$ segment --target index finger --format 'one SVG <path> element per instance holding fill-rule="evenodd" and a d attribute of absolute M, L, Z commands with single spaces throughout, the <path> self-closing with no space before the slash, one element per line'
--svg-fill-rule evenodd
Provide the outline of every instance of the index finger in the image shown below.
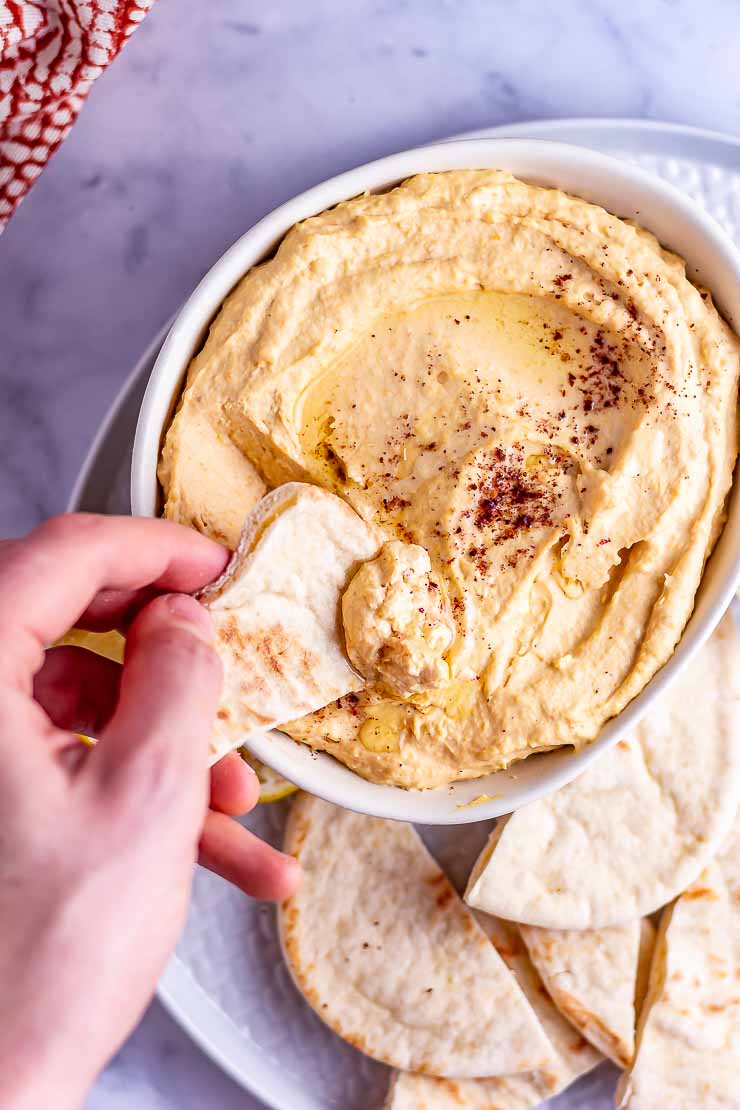
<path fill-rule="evenodd" d="M 74 624 L 100 590 L 137 590 L 149 585 L 164 591 L 192 593 L 214 579 L 223 569 L 230 555 L 227 550 L 196 531 L 168 521 L 143 518 L 97 516 L 93 514 L 63 514 L 44 523 L 23 539 L 9 542 L 0 548 L 0 627 L 11 633 L 0 640 L 0 673 L 24 680 L 41 665 L 43 650 Z"/>

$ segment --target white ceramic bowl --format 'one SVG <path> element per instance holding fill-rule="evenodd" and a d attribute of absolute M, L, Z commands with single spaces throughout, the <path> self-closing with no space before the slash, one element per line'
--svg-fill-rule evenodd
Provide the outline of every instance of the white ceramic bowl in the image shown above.
<path fill-rule="evenodd" d="M 418 172 L 467 168 L 501 168 L 533 183 L 557 187 L 597 203 L 620 216 L 634 218 L 687 260 L 690 276 L 711 290 L 723 315 L 740 331 L 740 255 L 716 222 L 675 188 L 626 163 L 583 148 L 545 141 L 509 139 L 466 139 L 403 152 L 349 171 L 313 188 L 276 209 L 243 235 L 207 273 L 178 314 L 154 367 L 141 408 L 134 445 L 131 486 L 132 511 L 137 515 L 156 515 L 159 503 L 156 469 L 163 434 L 176 403 L 188 363 L 201 346 L 211 322 L 228 293 L 249 268 L 271 253 L 293 224 L 364 191 L 382 190 Z M 430 824 L 461 824 L 505 814 L 568 782 L 633 727 L 709 636 L 726 609 L 740 581 L 740 497 L 734 487 L 726 527 L 706 569 L 691 619 L 675 652 L 659 673 L 619 716 L 607 723 L 595 741 L 578 752 L 566 748 L 533 756 L 505 771 L 430 791 L 410 791 L 368 783 L 329 756 L 314 752 L 275 731 L 249 744 L 255 755 L 299 786 L 334 803 L 368 814 Z M 484 794 L 490 800 L 474 805 L 469 804 Z"/>

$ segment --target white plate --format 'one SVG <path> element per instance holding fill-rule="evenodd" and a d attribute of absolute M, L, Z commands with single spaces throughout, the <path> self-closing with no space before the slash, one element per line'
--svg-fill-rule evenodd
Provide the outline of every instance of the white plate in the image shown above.
<path fill-rule="evenodd" d="M 276 1110 L 371 1110 L 380 1106 L 387 1086 L 388 1070 L 366 1059 L 329 1032 L 296 994 L 280 958 L 272 908 L 250 902 L 218 879 L 198 869 L 186 932 L 159 986 L 160 997 L 183 1027 L 234 1079 Z M 577 143 L 632 160 L 685 190 L 711 212 L 740 245 L 740 140 L 709 131 L 637 120 L 544 120 L 474 133 L 552 139 Z M 105 512 L 129 512 L 128 475 L 131 442 L 144 386 L 169 325 L 159 334 L 127 382 L 94 441 L 74 490 L 70 507 Z M 486 833 L 486 824 L 457 828 L 454 832 L 423 830 L 439 860 L 461 882 Z M 556 1110 L 607 1110 L 612 1106 L 614 1069 L 604 1066 L 546 1105 Z M 279 844 L 287 806 L 282 803 L 259 808 L 245 823 L 267 839 Z"/>

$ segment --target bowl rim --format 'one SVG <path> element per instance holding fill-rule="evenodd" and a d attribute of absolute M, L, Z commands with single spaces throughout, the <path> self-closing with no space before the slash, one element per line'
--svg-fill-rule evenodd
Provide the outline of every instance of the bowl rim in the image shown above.
<path fill-rule="evenodd" d="M 690 274 L 710 288 L 725 316 L 740 330 L 740 253 L 716 220 L 673 185 L 625 161 L 582 146 L 541 139 L 482 137 L 446 140 L 379 158 L 318 183 L 267 213 L 232 244 L 201 279 L 174 319 L 151 372 L 137 420 L 131 467 L 131 504 L 134 515 L 157 516 L 158 490 L 156 471 L 163 435 L 180 396 L 188 364 L 201 345 L 225 297 L 249 269 L 271 253 L 294 224 L 366 191 L 383 191 L 413 174 L 454 169 L 503 168 L 530 163 L 533 170 L 510 171 L 546 187 L 559 187 L 623 215 L 641 212 L 633 203 L 610 205 L 593 194 L 605 191 L 657 205 L 657 212 L 643 224 L 670 246 L 674 220 L 699 243 L 695 251 L 681 251 Z M 734 518 L 731 509 L 716 548 L 730 544 L 730 563 L 700 614 L 694 608 L 678 644 L 662 668 L 620 714 L 606 722 L 595 739 L 577 751 L 566 747 L 528 757 L 509 770 L 431 790 L 416 791 L 368 782 L 325 753 L 316 753 L 279 733 L 251 738 L 246 745 L 256 756 L 302 788 L 331 802 L 375 816 L 435 824 L 462 824 L 500 816 L 566 785 L 637 724 L 663 690 L 674 681 L 717 626 L 740 583 L 740 503 Z M 484 785 L 494 778 L 512 784 L 512 790 L 488 795 Z M 558 184 L 563 175 L 580 175 L 584 188 Z M 521 768 L 547 761 L 545 769 L 522 776 Z M 691 257 L 708 255 L 711 268 L 693 262 Z M 717 287 L 709 279 L 708 269 L 723 276 Z M 485 802 L 472 804 L 475 787 Z M 740 501 L 734 483 L 728 500 Z M 516 785 L 523 776 L 533 782 Z M 656 221 L 668 232 L 656 230 Z M 468 799 L 457 805 L 458 795 Z"/>

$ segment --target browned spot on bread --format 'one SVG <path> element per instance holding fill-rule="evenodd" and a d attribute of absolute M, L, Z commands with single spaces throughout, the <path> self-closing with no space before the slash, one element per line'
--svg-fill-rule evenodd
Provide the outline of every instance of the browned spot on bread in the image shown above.
<path fill-rule="evenodd" d="M 293 689 L 298 684 L 302 692 L 309 691 L 312 695 L 318 693 L 319 689 L 316 677 L 320 664 L 319 657 L 307 649 L 298 650 L 286 631 L 281 625 L 273 625 L 267 631 L 256 638 L 251 648 L 262 662 L 267 672 Z"/>
<path fill-rule="evenodd" d="M 451 902 L 456 896 L 454 890 L 449 885 L 440 891 L 436 898 L 436 903 L 439 908 L 443 908 Z"/>
<path fill-rule="evenodd" d="M 682 897 L 686 900 L 696 900 L 704 898 L 709 901 L 719 901 L 719 896 L 716 891 L 709 888 L 704 888 L 698 887 L 684 893 Z"/>
<path fill-rule="evenodd" d="M 538 1069 L 538 1073 L 540 1078 L 543 1090 L 548 1091 L 554 1094 L 560 1088 L 561 1082 L 561 1074 L 551 1072 L 544 1069 Z"/>
<path fill-rule="evenodd" d="M 273 626 L 268 633 L 258 635 L 255 639 L 253 646 L 256 653 L 265 663 L 268 670 L 278 677 L 283 676 L 285 669 L 283 657 L 290 647 L 286 633 L 281 626 Z"/>
<path fill-rule="evenodd" d="M 299 666 L 299 672 L 304 682 L 312 691 L 317 691 L 319 688 L 315 677 L 319 663 L 318 657 L 307 650 L 303 650 L 300 655 Z"/>
<path fill-rule="evenodd" d="M 554 944 L 551 938 L 547 937 L 539 937 L 537 944 L 537 949 L 546 957 L 550 957 L 554 948 Z"/>
<path fill-rule="evenodd" d="M 232 615 L 223 620 L 218 631 L 218 638 L 229 647 L 232 652 L 237 658 L 241 658 L 244 646 L 242 636 L 236 618 Z"/>
<path fill-rule="evenodd" d="M 340 1035 L 351 1045 L 367 1055 L 372 1055 L 368 1048 L 368 1045 L 366 1039 L 358 1035 L 354 1036 L 350 1036 L 340 1032 Z"/>
<path fill-rule="evenodd" d="M 296 920 L 298 916 L 298 909 L 292 900 L 290 902 L 285 904 L 282 911 L 283 916 L 284 928 L 287 931 L 291 931 L 295 926 L 297 922 Z"/>
<path fill-rule="evenodd" d="M 453 1080 L 448 1079 L 444 1079 L 439 1081 L 443 1090 L 456 1102 L 461 1106 L 465 1106 L 465 1100 L 458 1083 Z"/>
<path fill-rule="evenodd" d="M 471 916 L 467 913 L 462 916 L 461 921 L 462 927 L 466 933 L 472 934 L 476 933 L 478 927 Z"/>
<path fill-rule="evenodd" d="M 256 671 L 248 672 L 245 667 L 245 671 L 240 686 L 240 690 L 243 699 L 242 704 L 248 710 L 252 712 L 250 702 L 259 701 L 265 702 L 269 698 L 271 691 L 270 687 L 266 680 Z M 262 714 L 254 714 L 254 716 L 267 721 L 267 718 Z"/>
<path fill-rule="evenodd" d="M 591 1030 L 598 1033 L 602 1043 L 609 1048 L 610 1054 L 625 1068 L 631 1064 L 632 1058 L 625 1045 L 604 1023 L 600 1018 L 582 1005 L 571 995 L 555 990 L 554 996 L 558 1008 L 563 1015 L 580 1030 Z M 579 1052 L 588 1046 L 588 1042 L 581 1037 L 572 1047 L 573 1052 Z"/>
<path fill-rule="evenodd" d="M 310 830 L 310 823 L 301 810 L 300 798 L 298 799 L 292 811 L 287 825 L 284 846 L 286 851 L 299 856 Z"/>
<path fill-rule="evenodd" d="M 306 969 L 300 974 L 301 989 L 308 1003 L 316 1010 L 321 1009 L 321 997 L 315 987 L 311 986 L 306 977 L 309 973 L 310 969 Z"/>
<path fill-rule="evenodd" d="M 453 1102 L 461 1106 L 465 1106 L 465 1100 L 459 1085 L 455 1080 L 439 1078 L 436 1078 L 435 1087 L 446 1095 Z M 429 1064 L 423 1063 L 416 1071 L 425 1075 L 435 1075 Z"/>
<path fill-rule="evenodd" d="M 512 960 L 521 955 L 523 948 L 512 937 L 511 941 L 494 943 L 494 945 L 499 954 L 507 963 Z"/>
<path fill-rule="evenodd" d="M 317 677 L 320 670 L 320 660 L 316 654 L 307 649 L 299 649 L 283 626 L 276 624 L 258 634 L 245 633 L 235 615 L 228 615 L 219 623 L 218 638 L 228 659 L 238 672 L 244 708 L 253 712 L 250 703 L 268 698 L 276 687 L 283 686 L 298 704 L 312 698 L 320 692 Z"/>

